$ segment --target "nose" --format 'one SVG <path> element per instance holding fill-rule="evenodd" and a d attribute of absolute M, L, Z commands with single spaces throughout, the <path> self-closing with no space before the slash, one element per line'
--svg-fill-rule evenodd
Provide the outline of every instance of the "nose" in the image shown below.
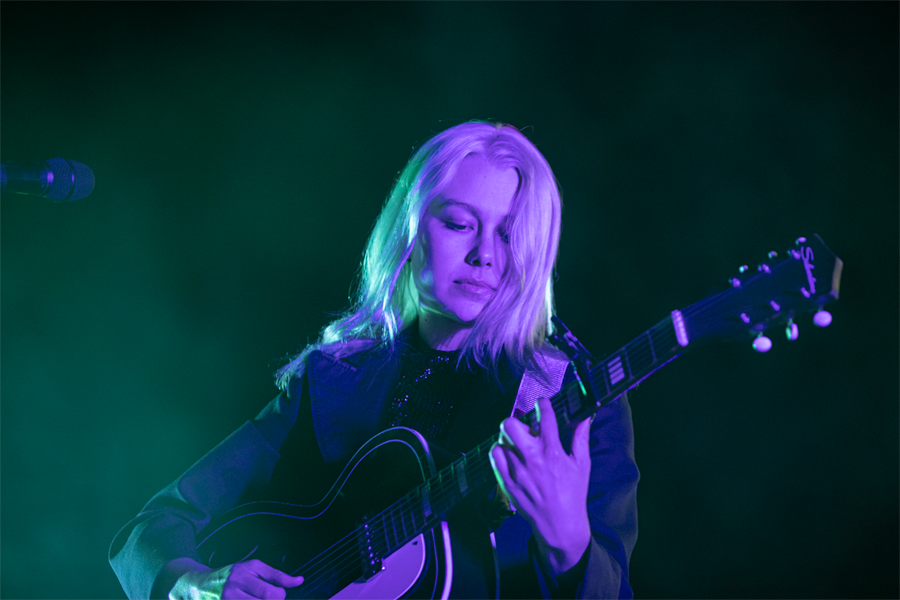
<path fill-rule="evenodd" d="M 467 256 L 467 261 L 471 266 L 488 267 L 492 267 L 495 262 L 496 243 L 495 236 L 483 229 L 475 240 L 475 244 Z"/>

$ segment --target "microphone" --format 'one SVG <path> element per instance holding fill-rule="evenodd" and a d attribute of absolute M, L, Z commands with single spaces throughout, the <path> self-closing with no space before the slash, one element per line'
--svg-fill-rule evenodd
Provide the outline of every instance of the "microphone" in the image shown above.
<path fill-rule="evenodd" d="M 83 199 L 92 193 L 95 183 L 94 174 L 89 167 L 76 161 L 59 158 L 54 158 L 41 162 L 22 163 L 14 162 L 0 164 L 0 193 L 11 193 L 38 196 L 60 202 Z"/>

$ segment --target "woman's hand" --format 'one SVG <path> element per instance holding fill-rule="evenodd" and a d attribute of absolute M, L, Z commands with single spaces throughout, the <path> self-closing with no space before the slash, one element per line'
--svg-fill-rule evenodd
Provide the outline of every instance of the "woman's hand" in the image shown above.
<path fill-rule="evenodd" d="M 299 576 L 292 577 L 258 560 L 252 560 L 235 564 L 213 571 L 189 571 L 180 577 L 169 594 L 169 600 L 225 600 L 245 598 L 283 600 L 286 596 L 286 588 L 298 587 L 305 579 Z"/>
<path fill-rule="evenodd" d="M 532 525 L 540 553 L 554 575 L 559 575 L 576 565 L 590 544 L 591 536 L 586 503 L 591 464 L 589 445 L 590 420 L 585 420 L 576 427 L 572 443 L 572 454 L 566 454 L 559 437 L 555 413 L 549 400 L 541 398 L 537 405 L 540 433 L 534 435 L 525 424 L 514 418 L 508 418 L 501 425 L 500 441 L 492 447 L 490 457 L 495 475 L 505 494 Z"/>

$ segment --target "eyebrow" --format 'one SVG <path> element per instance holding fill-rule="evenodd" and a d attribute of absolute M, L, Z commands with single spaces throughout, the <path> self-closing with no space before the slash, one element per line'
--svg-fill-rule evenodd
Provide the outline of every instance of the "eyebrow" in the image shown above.
<path fill-rule="evenodd" d="M 480 211 L 475 207 L 467 203 L 452 199 L 448 198 L 442 198 L 442 201 L 440 205 L 442 209 L 447 206 L 458 206 L 464 209 L 473 214 L 477 217 L 481 217 Z"/>
<path fill-rule="evenodd" d="M 473 214 L 479 221 L 483 219 L 480 212 L 476 207 L 464 202 L 448 198 L 441 198 L 442 201 L 439 206 L 442 209 L 448 206 L 457 206 L 462 208 Z M 507 227 L 511 219 L 511 215 L 507 214 L 501 220 L 499 226 Z"/>

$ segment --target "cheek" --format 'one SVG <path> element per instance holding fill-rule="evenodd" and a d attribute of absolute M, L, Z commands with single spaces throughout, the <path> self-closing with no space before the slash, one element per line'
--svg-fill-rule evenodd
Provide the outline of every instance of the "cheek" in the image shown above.
<path fill-rule="evenodd" d="M 454 253 L 454 240 L 446 235 L 443 225 L 432 218 L 418 240 L 418 254 L 421 269 L 429 271 L 439 279 L 442 274 L 446 274 L 452 269 Z"/>
<path fill-rule="evenodd" d="M 510 250 L 508 244 L 499 242 L 497 246 L 498 250 L 496 254 L 497 258 L 497 265 L 498 273 L 501 278 L 506 274 L 507 267 L 510 263 Z"/>
<path fill-rule="evenodd" d="M 434 295 L 440 286 L 443 262 L 441 258 L 441 245 L 439 237 L 434 234 L 425 223 L 426 226 L 421 228 L 412 253 L 412 260 L 411 265 L 416 285 L 420 292 L 430 296 Z"/>
<path fill-rule="evenodd" d="M 429 265 L 430 261 L 428 255 L 426 247 L 418 240 L 412 252 L 410 267 L 411 265 L 413 280 L 416 288 L 420 294 L 430 295 L 433 284 L 433 274 Z"/>

